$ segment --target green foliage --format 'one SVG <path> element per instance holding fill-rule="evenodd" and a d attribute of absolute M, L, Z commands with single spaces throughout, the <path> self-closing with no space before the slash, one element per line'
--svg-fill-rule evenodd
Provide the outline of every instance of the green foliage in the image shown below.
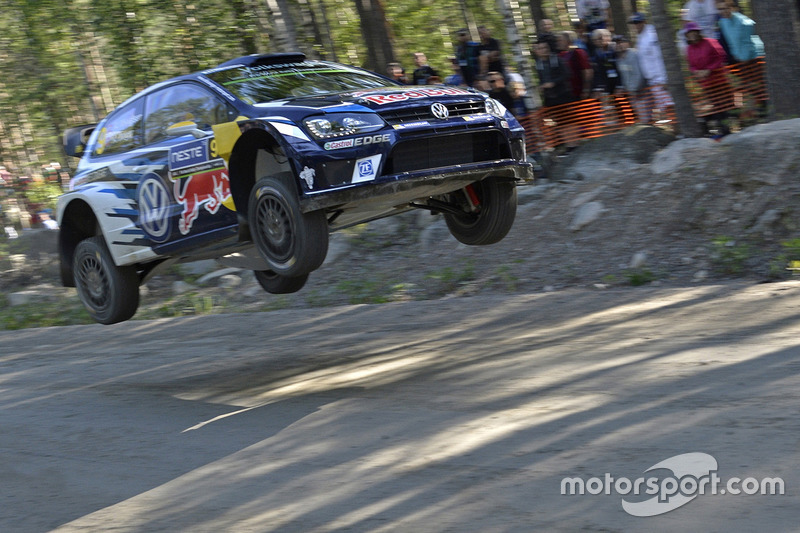
<path fill-rule="evenodd" d="M 768 276 L 773 279 L 779 279 L 787 277 L 788 272 L 794 275 L 800 275 L 800 238 L 795 238 L 781 242 L 782 252 L 770 262 Z"/>
<path fill-rule="evenodd" d="M 63 192 L 59 184 L 44 182 L 32 182 L 27 188 L 23 194 L 29 203 L 37 205 L 41 208 L 55 208 L 57 198 Z"/>
<path fill-rule="evenodd" d="M 630 285 L 635 286 L 642 286 L 656 280 L 657 276 L 651 271 L 645 268 L 637 268 L 635 269 L 629 269 L 624 272 L 625 277 Z"/>
<path fill-rule="evenodd" d="M 746 262 L 752 255 L 751 250 L 749 245 L 745 243 L 739 243 L 731 237 L 723 236 L 719 236 L 712 241 L 711 259 L 717 270 L 725 274 L 739 274 L 744 270 Z"/>

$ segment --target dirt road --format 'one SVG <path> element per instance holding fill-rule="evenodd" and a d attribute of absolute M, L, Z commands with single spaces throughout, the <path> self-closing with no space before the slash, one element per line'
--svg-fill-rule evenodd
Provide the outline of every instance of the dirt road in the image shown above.
<path fill-rule="evenodd" d="M 742 284 L 601 291 L 586 290 L 149 321 L 0 333 L 0 530 L 5 532 L 68 531 L 452 531 L 790 531 L 800 523 L 800 416 L 800 282 L 763 285 Z M 731 494 L 762 487 L 764 478 L 781 478 L 784 495 Z M 698 483 L 712 469 L 727 494 L 698 493 Z M 636 480 L 655 476 L 662 499 L 631 489 Z M 585 494 L 561 495 L 564 478 L 585 484 Z M 680 482 L 683 495 L 675 494 L 669 480 Z"/>

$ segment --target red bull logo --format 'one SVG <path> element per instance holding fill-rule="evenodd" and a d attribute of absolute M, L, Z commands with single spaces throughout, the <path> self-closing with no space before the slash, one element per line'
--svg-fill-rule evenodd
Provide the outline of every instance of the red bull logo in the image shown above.
<path fill-rule="evenodd" d="M 222 168 L 206 172 L 195 174 L 175 182 L 174 189 L 176 199 L 183 207 L 179 222 L 179 229 L 182 234 L 188 234 L 199 215 L 199 211 L 202 206 L 209 214 L 215 214 L 223 203 L 231 199 L 230 182 L 226 169 Z"/>

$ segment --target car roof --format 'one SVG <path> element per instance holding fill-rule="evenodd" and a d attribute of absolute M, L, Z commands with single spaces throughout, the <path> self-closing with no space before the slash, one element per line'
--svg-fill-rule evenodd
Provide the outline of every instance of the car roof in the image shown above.
<path fill-rule="evenodd" d="M 300 62 L 306 60 L 306 54 L 299 52 L 293 52 L 291 53 L 255 54 L 244 56 L 224 62 L 217 66 L 214 70 L 245 66 L 254 66 L 274 64 Z"/>

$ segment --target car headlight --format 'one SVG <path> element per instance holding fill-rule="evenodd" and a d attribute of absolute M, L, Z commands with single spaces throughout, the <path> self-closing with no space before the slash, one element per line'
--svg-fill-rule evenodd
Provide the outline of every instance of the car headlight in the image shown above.
<path fill-rule="evenodd" d="M 492 98 L 487 98 L 485 104 L 486 112 L 492 115 L 500 118 L 504 118 L 506 114 L 507 110 L 500 102 Z"/>
<path fill-rule="evenodd" d="M 340 113 L 338 114 L 328 114 L 321 117 L 305 119 L 304 123 L 308 130 L 316 137 L 320 139 L 326 139 L 376 131 L 384 127 L 384 122 L 377 114 L 368 114 Z"/>

